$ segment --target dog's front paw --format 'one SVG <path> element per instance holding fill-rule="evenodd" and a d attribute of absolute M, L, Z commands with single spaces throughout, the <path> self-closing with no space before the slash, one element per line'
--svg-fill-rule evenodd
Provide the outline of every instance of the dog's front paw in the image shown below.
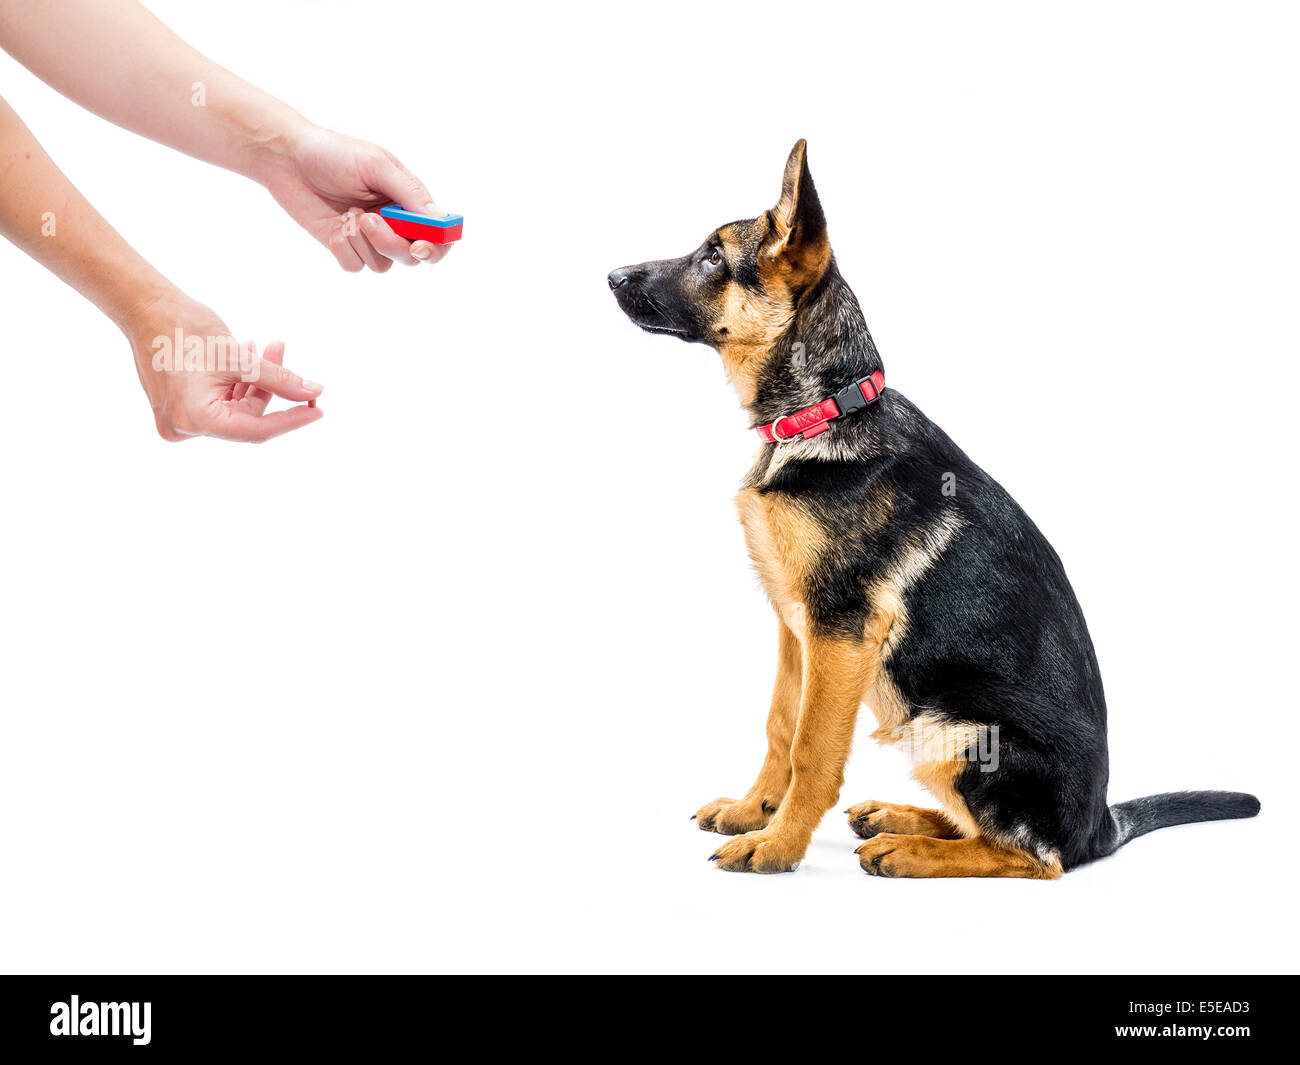
<path fill-rule="evenodd" d="M 765 828 L 776 812 L 776 805 L 764 800 L 718 798 L 702 807 L 693 817 L 701 830 L 717 832 L 726 835 L 735 835 Z"/>
<path fill-rule="evenodd" d="M 719 868 L 729 871 L 745 871 L 763 873 L 774 873 L 795 871 L 806 850 L 806 843 L 800 844 L 776 833 L 763 830 L 739 835 L 721 845 L 708 860 L 716 862 Z"/>

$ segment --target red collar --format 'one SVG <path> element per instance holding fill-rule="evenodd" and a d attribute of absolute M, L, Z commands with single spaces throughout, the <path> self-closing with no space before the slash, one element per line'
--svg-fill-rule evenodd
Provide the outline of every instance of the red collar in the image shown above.
<path fill-rule="evenodd" d="M 766 425 L 759 426 L 756 431 L 765 443 L 783 443 L 797 435 L 810 439 L 826 430 L 831 420 L 864 408 L 877 400 L 885 387 L 883 370 L 877 370 L 867 377 L 850 385 L 819 403 L 778 419 Z"/>

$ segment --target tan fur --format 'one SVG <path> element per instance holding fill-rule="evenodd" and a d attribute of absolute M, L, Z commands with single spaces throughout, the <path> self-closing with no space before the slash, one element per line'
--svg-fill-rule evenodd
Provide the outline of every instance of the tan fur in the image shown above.
<path fill-rule="evenodd" d="M 778 615 L 799 646 L 800 680 L 797 725 L 789 747 L 790 782 L 776 815 L 763 830 L 739 836 L 719 847 L 714 857 L 723 869 L 779 872 L 792 868 L 802 857 L 812 833 L 827 808 L 837 800 L 869 663 L 861 640 L 821 634 L 806 622 L 806 584 L 820 556 L 825 537 L 816 519 L 787 497 L 744 489 L 736 498 L 752 559 Z"/>
<path fill-rule="evenodd" d="M 980 829 L 955 786 L 955 779 L 960 772 L 971 764 L 963 758 L 951 758 L 919 761 L 913 764 L 913 775 L 939 802 L 945 813 L 964 837 L 974 837 L 980 835 Z M 962 739 L 960 732 L 968 726 L 952 726 L 952 734 L 943 736 L 939 742 L 945 747 Z M 967 749 L 963 744 L 960 751 Z"/>
<path fill-rule="evenodd" d="M 886 833 L 928 836 L 943 839 L 960 838 L 962 834 L 950 818 L 942 811 L 870 800 L 851 807 L 846 811 L 851 828 L 863 839 Z"/>
<path fill-rule="evenodd" d="M 910 541 L 888 573 L 873 583 L 867 593 L 873 609 L 864 634 L 867 642 L 879 642 L 882 667 L 872 674 L 864 700 L 874 713 L 878 726 L 872 736 L 880 743 L 897 742 L 912 710 L 882 666 L 907 634 L 907 617 L 904 596 L 909 586 L 926 573 L 959 530 L 957 519 L 948 519 L 940 522 L 924 536 Z"/>
<path fill-rule="evenodd" d="M 820 239 L 809 241 L 796 232 L 795 222 L 805 182 L 810 182 L 806 158 L 806 142 L 802 139 L 795 144 L 787 160 L 780 198 L 770 214 L 773 229 L 772 238 L 765 246 L 759 258 L 760 274 L 765 288 L 779 291 L 794 292 L 814 282 L 825 272 L 831 257 L 830 243 L 823 234 Z"/>
<path fill-rule="evenodd" d="M 890 678 L 885 664 L 908 629 L 903 594 L 928 570 L 960 528 L 955 519 L 945 519 L 908 543 L 889 572 L 870 588 L 872 610 L 860 639 L 818 633 L 807 621 L 807 588 L 825 546 L 825 535 L 816 518 L 788 496 L 746 488 L 736 498 L 752 561 L 781 621 L 781 661 L 768 724 L 769 752 L 754 786 L 742 801 L 719 799 L 698 811 L 701 826 L 724 832 L 746 832 L 718 849 L 714 857 L 722 868 L 777 872 L 798 863 L 818 822 L 838 796 L 859 705 L 868 700 L 877 718 L 876 738 L 902 746 L 914 756 L 913 775 L 939 799 L 944 812 L 902 808 L 876 830 L 908 825 L 944 838 L 978 838 L 981 832 L 955 786 L 955 777 L 970 764 L 967 753 L 977 737 L 976 726 L 949 722 L 924 714 L 915 716 Z M 800 671 L 797 725 L 790 736 L 795 668 Z M 1035 872 L 1005 875 L 1040 875 L 1051 863 L 1033 858 Z M 888 521 L 888 500 L 868 520 Z M 1022 855 L 1020 848 L 1000 847 L 999 853 Z M 773 797 L 783 791 L 772 817 Z"/>
<path fill-rule="evenodd" d="M 767 724 L 768 753 L 754 783 L 742 800 L 719 798 L 701 808 L 695 816 L 701 828 L 729 835 L 752 831 L 767 826 L 779 807 L 790 784 L 791 770 L 790 751 L 798 718 L 803 669 L 801 641 L 791 627 L 783 623 L 779 627 L 778 667 Z"/>
<path fill-rule="evenodd" d="M 790 783 L 776 816 L 764 830 L 737 837 L 717 850 L 715 857 L 722 869 L 790 870 L 803 856 L 815 828 L 838 796 L 872 657 L 862 642 L 851 637 L 822 635 L 807 623 L 807 582 L 823 550 L 824 534 L 816 519 L 784 495 L 745 489 L 735 498 L 754 565 L 785 628 L 800 644 L 801 683 L 797 726 L 789 749 Z"/>
<path fill-rule="evenodd" d="M 808 286 L 824 273 L 830 262 L 830 244 L 822 243 L 809 248 L 801 248 L 797 255 L 788 251 L 786 237 L 782 238 L 762 251 L 759 257 L 759 273 L 765 288 L 770 291 L 794 293 Z"/>
<path fill-rule="evenodd" d="M 738 284 L 732 283 L 727 285 L 721 304 L 715 311 L 714 327 L 722 337 L 716 346 L 729 379 L 744 405 L 748 406 L 754 402 L 758 375 L 776 342 L 789 326 L 794 314 L 794 296 L 789 284 L 766 285 L 761 293 L 747 290 Z M 732 225 L 719 230 L 717 235 L 726 250 L 727 258 L 734 260 L 741 257 L 741 244 L 760 238 L 752 234 L 742 234 Z"/>
<path fill-rule="evenodd" d="M 861 633 L 824 632 L 809 609 L 811 584 L 827 550 L 827 533 L 813 513 L 791 495 L 745 488 L 736 499 L 751 558 L 780 620 L 779 663 L 767 728 L 768 753 L 754 784 L 742 800 L 718 799 L 696 812 L 701 828 L 734 835 L 712 855 L 722 869 L 775 872 L 793 869 L 803 857 L 814 829 L 838 796 L 859 710 L 865 700 L 876 717 L 875 739 L 911 750 L 914 776 L 938 798 L 943 811 L 868 802 L 852 809 L 864 834 L 877 833 L 858 850 L 864 868 L 876 874 L 903 876 L 1015 876 L 1054 878 L 1062 872 L 1057 855 L 1029 853 L 1026 830 L 1000 841 L 985 837 L 956 787 L 956 778 L 972 764 L 967 753 L 979 735 L 975 726 L 947 721 L 910 705 L 890 676 L 889 661 L 908 634 L 907 591 L 931 569 L 961 528 L 953 511 L 909 539 L 886 572 L 864 590 L 870 610 Z M 828 268 L 832 257 L 822 214 L 807 168 L 805 142 L 799 141 L 789 155 L 778 205 L 760 218 L 723 227 L 715 236 L 728 263 L 754 255 L 760 282 L 755 291 L 733 280 L 709 302 L 711 338 L 744 405 L 754 405 L 759 374 L 793 319 L 798 299 Z M 890 522 L 894 502 L 888 495 L 875 497 L 855 518 L 865 533 Z M 780 469 L 780 450 L 759 469 Z"/>
<path fill-rule="evenodd" d="M 855 639 L 822 637 L 810 631 L 803 641 L 803 681 L 798 722 L 791 748 L 791 783 L 776 815 L 765 829 L 734 837 L 718 848 L 713 857 L 722 868 L 734 871 L 776 872 L 792 870 L 803 857 L 812 834 L 825 812 L 838 798 L 862 692 L 866 657 L 862 644 Z"/>
<path fill-rule="evenodd" d="M 824 232 L 807 240 L 796 223 L 800 198 L 810 180 L 806 165 L 806 142 L 799 140 L 788 157 L 780 196 L 774 209 L 758 219 L 722 227 L 716 235 L 730 261 L 739 260 L 746 248 L 755 248 L 760 285 L 756 292 L 733 282 L 728 284 L 719 305 L 714 308 L 715 343 L 729 378 L 746 407 L 755 401 L 758 374 L 778 341 L 793 320 L 797 298 L 823 275 L 831 262 L 831 248 Z"/>
<path fill-rule="evenodd" d="M 872 837 L 856 849 L 861 866 L 869 874 L 888 877 L 930 878 L 937 877 L 1013 877 L 1039 879 L 1058 879 L 1063 872 L 1058 859 L 1044 861 L 1023 849 L 1000 846 L 986 838 L 939 839 L 921 835 L 907 835 L 887 833 Z"/>
<path fill-rule="evenodd" d="M 778 230 L 783 236 L 788 234 L 792 226 L 807 165 L 807 147 L 806 140 L 801 138 L 793 147 L 789 154 L 784 168 L 781 194 L 772 213 L 774 222 Z"/>
<path fill-rule="evenodd" d="M 750 555 L 770 601 L 783 618 L 788 617 L 795 606 L 803 608 L 807 583 L 815 567 L 825 540 L 824 532 L 813 517 L 787 497 L 776 493 L 764 494 L 747 487 L 737 495 L 736 500 Z"/>

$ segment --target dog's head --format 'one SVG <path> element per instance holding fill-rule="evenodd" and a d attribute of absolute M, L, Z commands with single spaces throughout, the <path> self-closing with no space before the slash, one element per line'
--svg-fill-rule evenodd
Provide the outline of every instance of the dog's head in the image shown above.
<path fill-rule="evenodd" d="M 806 142 L 798 140 L 787 159 L 781 194 L 776 206 L 756 218 L 727 224 L 714 231 L 698 249 L 682 257 L 621 268 L 609 273 L 608 282 L 622 310 L 643 329 L 713 346 L 721 353 L 733 377 L 751 374 L 789 326 L 799 300 L 826 272 L 831 256 L 824 214 L 807 165 Z"/>

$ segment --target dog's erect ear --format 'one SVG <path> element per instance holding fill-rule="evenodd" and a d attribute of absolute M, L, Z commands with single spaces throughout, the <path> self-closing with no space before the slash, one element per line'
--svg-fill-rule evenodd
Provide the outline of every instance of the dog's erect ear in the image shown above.
<path fill-rule="evenodd" d="M 774 227 L 773 240 L 768 252 L 788 261 L 800 281 L 808 284 L 820 277 L 829 260 L 829 243 L 825 217 L 808 167 L 805 140 L 801 139 L 794 145 L 787 160 L 780 199 L 771 213 Z"/>

